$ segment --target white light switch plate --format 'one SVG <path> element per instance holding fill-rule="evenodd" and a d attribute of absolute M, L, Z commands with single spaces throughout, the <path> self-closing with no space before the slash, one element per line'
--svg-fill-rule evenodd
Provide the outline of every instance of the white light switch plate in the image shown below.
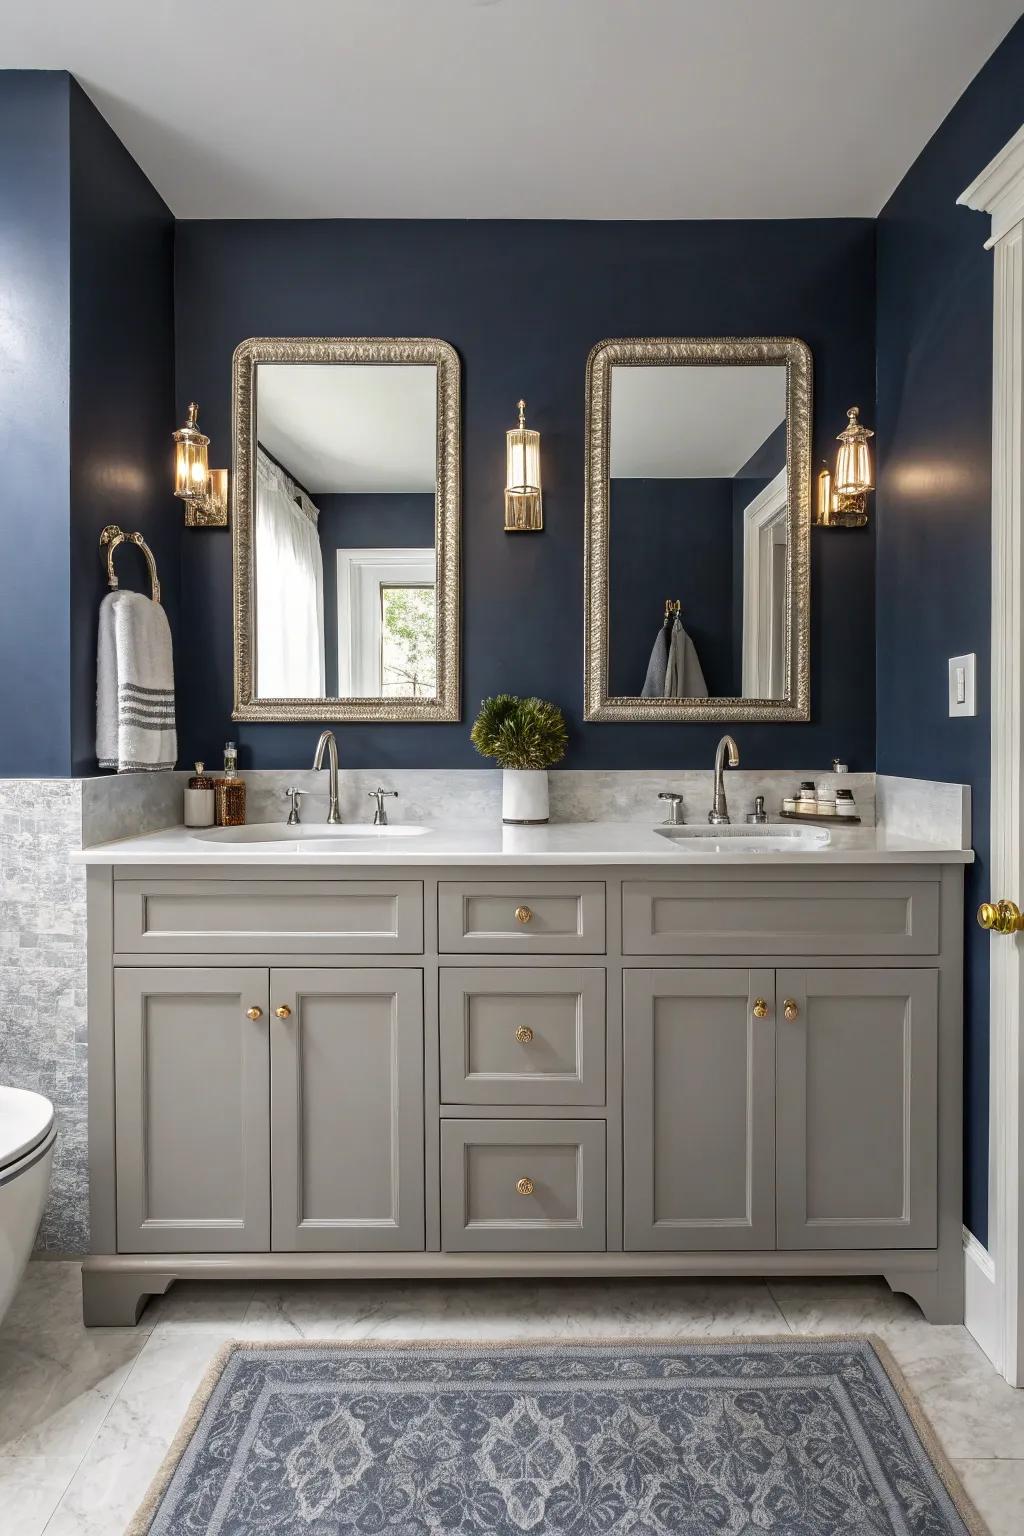
<path fill-rule="evenodd" d="M 976 703 L 976 657 L 974 653 L 966 655 L 950 658 L 948 664 L 949 704 L 949 717 L 975 716 L 977 712 Z"/>

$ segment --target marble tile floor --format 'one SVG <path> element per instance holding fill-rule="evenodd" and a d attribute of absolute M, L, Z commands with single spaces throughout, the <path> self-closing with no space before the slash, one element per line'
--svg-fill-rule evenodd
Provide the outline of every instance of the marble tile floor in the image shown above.
<path fill-rule="evenodd" d="M 78 1267 L 71 1262 L 34 1262 L 0 1332 L 0 1532 L 14 1536 L 121 1536 L 152 1478 L 216 1349 L 228 1339 L 353 1338 L 504 1340 L 577 1338 L 614 1340 L 787 1333 L 874 1331 L 887 1341 L 994 1536 L 1020 1536 L 1024 1528 L 1024 1392 L 1015 1392 L 1002 1381 L 962 1327 L 931 1327 L 907 1298 L 892 1295 L 882 1281 L 677 1281 L 425 1283 L 181 1284 L 150 1305 L 137 1329 L 85 1330 L 81 1323 Z"/>

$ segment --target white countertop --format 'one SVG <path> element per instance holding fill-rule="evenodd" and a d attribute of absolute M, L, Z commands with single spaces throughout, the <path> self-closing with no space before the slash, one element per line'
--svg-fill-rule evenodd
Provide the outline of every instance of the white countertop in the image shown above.
<path fill-rule="evenodd" d="M 658 835 L 653 826 L 632 822 L 581 822 L 532 827 L 492 825 L 437 825 L 418 836 L 339 838 L 337 846 L 311 848 L 298 841 L 253 844 L 207 841 L 181 826 L 92 846 L 72 855 L 72 862 L 85 865 L 322 868 L 425 866 L 654 865 L 695 867 L 789 865 L 967 864 L 974 861 L 973 851 L 898 836 L 875 827 L 830 827 L 831 845 L 818 849 L 700 853 Z"/>

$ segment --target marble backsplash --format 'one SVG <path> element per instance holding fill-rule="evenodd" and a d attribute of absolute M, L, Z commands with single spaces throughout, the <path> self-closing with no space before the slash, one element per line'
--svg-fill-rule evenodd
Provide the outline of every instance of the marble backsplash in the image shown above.
<path fill-rule="evenodd" d="M 457 819 L 463 823 L 495 822 L 501 815 L 501 773 L 493 769 L 445 770 L 341 770 L 338 775 L 341 816 L 347 822 L 373 821 L 372 793 L 378 786 L 398 791 L 399 800 L 387 802 L 390 820 L 432 825 Z M 712 772 L 708 770 L 554 770 L 549 774 L 551 820 L 559 822 L 629 821 L 648 824 L 666 819 L 667 806 L 656 797 L 661 790 L 681 793 L 686 821 L 704 821 L 711 802 Z M 725 783 L 732 819 L 742 821 L 758 795 L 764 795 L 769 815 L 779 812 L 783 796 L 794 793 L 803 779 L 844 785 L 853 791 L 863 823 L 873 825 L 875 809 L 874 773 L 833 774 L 812 769 L 769 772 L 739 769 L 726 772 Z M 303 791 L 301 815 L 308 822 L 324 821 L 327 813 L 327 772 L 306 770 L 256 770 L 242 773 L 247 785 L 247 820 L 254 822 L 284 821 L 288 811 L 287 788 L 296 787 Z"/>

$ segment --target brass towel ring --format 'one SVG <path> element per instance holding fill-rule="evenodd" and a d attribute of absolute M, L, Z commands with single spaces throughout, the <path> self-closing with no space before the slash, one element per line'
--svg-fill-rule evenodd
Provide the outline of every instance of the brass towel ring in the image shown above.
<path fill-rule="evenodd" d="M 126 532 L 117 525 L 109 525 L 103 529 L 100 538 L 101 550 L 105 548 L 106 552 L 107 580 L 110 588 L 117 589 L 119 585 L 118 578 L 114 570 L 113 559 L 114 552 L 123 542 L 130 542 L 139 547 L 145 558 L 150 578 L 152 600 L 159 605 L 161 601 L 161 592 L 155 559 L 151 550 L 140 532 Z"/>

